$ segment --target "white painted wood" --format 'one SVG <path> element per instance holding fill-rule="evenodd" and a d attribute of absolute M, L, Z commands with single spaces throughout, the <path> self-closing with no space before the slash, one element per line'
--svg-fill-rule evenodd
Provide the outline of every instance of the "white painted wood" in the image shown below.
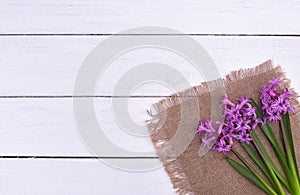
<path fill-rule="evenodd" d="M 124 171 L 113 168 L 97 160 L 67 160 L 29 159 L 1 159 L 0 162 L 0 194 L 19 195 L 19 194 L 28 195 L 38 194 L 51 195 L 55 194 L 60 195 L 72 194 L 73 195 L 83 195 L 81 194 L 96 195 L 103 194 L 116 195 L 147 194 L 147 195 L 160 194 L 170 195 L 175 193 L 169 178 L 162 168 L 150 171 L 136 172 Z M 124 163 L 132 164 L 133 167 L 138 167 L 146 163 L 150 163 L 159 160 L 144 159 L 132 160 L 124 159 L 112 161 L 121 161 Z"/>
<path fill-rule="evenodd" d="M 79 36 L 73 37 L 57 36 L 53 37 L 45 36 L 30 36 L 28 37 L 0 37 L 0 95 L 4 96 L 45 95 L 72 95 L 77 74 L 82 63 L 90 51 L 107 37 L 98 36 L 94 37 Z M 261 63 L 268 59 L 273 58 L 276 64 L 281 64 L 287 73 L 297 91 L 300 92 L 300 81 L 298 78 L 300 59 L 300 39 L 293 37 L 201 37 L 193 36 L 208 52 L 217 65 L 220 75 L 224 76 L 232 70 L 243 68 L 252 67 Z M 94 94 L 98 95 L 111 96 L 116 85 L 121 76 L 134 67 L 140 64 L 148 62 L 157 62 L 166 64 L 182 73 L 187 80 L 192 85 L 196 85 L 203 81 L 202 75 L 198 73 L 191 63 L 176 54 L 168 51 L 148 48 L 146 49 L 139 49 L 125 53 L 108 65 L 99 81 Z M 132 93 L 119 94 L 124 96 L 133 95 L 149 96 L 166 95 L 170 95 L 173 91 L 159 84 L 150 82 L 139 87 Z M 174 79 L 171 75 L 166 74 L 164 78 L 169 78 Z M 184 90 L 187 86 L 181 86 L 180 90 Z M 81 94 L 84 95 L 95 95 L 93 94 Z"/>
<path fill-rule="evenodd" d="M 57 0 L 49 2 L 38 0 L 23 1 L 19 0 L 0 1 L 0 34 L 76 34 L 76 36 L 0 36 L 0 96 L 72 96 L 76 76 L 81 64 L 90 51 L 108 36 L 86 36 L 90 34 L 109 34 L 141 26 L 159 26 L 173 28 L 183 33 L 198 34 L 278 34 L 300 35 L 300 26 L 296 25 L 300 17 L 300 1 L 232 1 L 191 1 L 165 0 L 143 1 L 104 0 L 98 1 L 72 0 Z M 18 195 L 51 194 L 79 194 L 116 194 L 174 194 L 170 179 L 162 168 L 146 172 L 136 172 L 122 171 L 102 163 L 95 159 L 8 159 L 0 158 L 0 194 Z M 72 98 L 0 98 L 0 131 L 0 156 L 57 156 L 88 157 L 93 156 L 88 150 L 78 134 L 73 114 Z M 297 91 L 300 91 L 299 69 L 300 41 L 297 37 L 256 37 L 194 36 L 195 39 L 205 47 L 215 61 L 222 76 L 226 75 L 230 70 L 254 66 L 270 58 L 274 59 L 276 64 L 282 64 Z M 203 81 L 202 75 L 196 72 L 190 63 L 173 53 L 151 49 L 141 49 L 124 54 L 114 61 L 105 71 L 103 78 L 99 80 L 95 95 L 103 96 L 113 96 L 113 90 L 119 78 L 137 64 L 154 61 L 167 64 L 181 72 L 192 85 L 196 85 Z M 105 134 L 111 141 L 128 150 L 153 152 L 146 155 L 134 155 L 140 157 L 156 157 L 149 137 L 135 137 L 125 132 L 116 121 L 112 109 L 112 98 L 96 98 L 95 105 L 98 120 Z M 146 98 L 129 98 L 129 114 L 137 124 L 141 124 L 148 117 L 144 109 L 160 99 L 146 97 L 171 95 L 172 90 L 154 83 L 149 83 L 138 88 L 132 93 L 119 94 L 125 96 L 133 95 L 144 96 Z M 110 153 L 102 156 L 117 156 L 125 159 L 108 159 L 111 163 L 121 162 L 134 168 L 139 168 L 146 164 L 159 163 L 158 159 L 126 159 L 130 155 Z M 121 114 L 126 115 L 125 109 Z"/>
<path fill-rule="evenodd" d="M 0 20 L 1 22 L 0 33 L 83 33 L 87 34 L 92 33 L 114 33 L 135 27 L 149 25 L 168 27 L 176 29 L 185 33 L 229 33 L 280 34 L 299 34 L 300 28 L 297 24 L 300 16 L 299 10 L 300 6 L 300 2 L 296 0 L 290 1 L 279 0 L 275 1 L 241 1 L 235 0 L 223 2 L 217 1 L 204 1 L 192 0 L 186 1 L 172 0 L 136 1 L 110 0 L 92 1 L 78 0 L 74 1 L 70 0 L 57 0 L 49 2 L 38 0 L 31 1 L 14 0 L 6 1 L 2 0 L 0 3 Z"/>
<path fill-rule="evenodd" d="M 98 155 L 89 150 L 88 143 L 81 139 L 82 135 L 78 130 L 74 116 L 72 99 L 68 98 L 63 98 L 57 99 L 53 98 L 16 99 L 5 98 L 0 100 L 0 108 L 1 112 L 0 119 L 1 122 L 0 127 L 1 131 L 0 142 L 0 156 L 58 156 L 81 157 L 92 157 L 96 155 L 102 157 L 157 157 L 149 136 L 143 136 L 143 137 L 132 135 L 132 129 L 121 126 L 112 109 L 112 98 L 95 98 L 95 109 L 98 122 L 105 136 L 114 144 L 133 153 L 121 152 L 117 152 L 107 145 L 102 145 L 106 150 L 102 153 Z M 152 103 L 157 102 L 159 98 L 130 98 L 128 105 L 129 116 L 139 127 L 142 132 L 146 128 L 144 123 L 149 117 L 145 110 L 150 107 Z M 121 116 L 126 116 L 127 110 L 120 110 Z"/>
<path fill-rule="evenodd" d="M 47 99 L 42 98 L 26 99 L 15 99 L 5 98 L 0 100 L 0 108 L 1 112 L 0 119 L 1 122 L 0 127 L 1 131 L 0 142 L 0 156 L 19 156 L 17 155 L 38 156 L 94 156 L 87 147 L 88 146 L 81 138 L 80 132 L 78 131 L 73 111 L 73 101 L 69 98 L 65 99 L 63 98 L 57 99 L 53 98 Z M 95 98 L 95 108 L 98 122 L 103 132 L 112 143 L 124 149 L 135 152 L 135 154 L 128 155 L 128 153 L 117 153 L 111 152 L 109 147 L 104 145 L 102 146 L 108 150 L 100 156 L 120 156 L 124 157 L 131 156 L 156 156 L 154 149 L 149 136 L 138 137 L 126 132 L 118 122 L 112 110 L 112 98 Z M 158 98 L 130 98 L 128 105 L 128 111 L 132 119 L 137 125 L 141 125 L 141 130 L 146 129 L 144 121 L 149 118 L 145 109 L 150 108 L 152 104 L 158 101 Z M 126 115 L 126 110 L 120 112 L 122 116 Z"/>

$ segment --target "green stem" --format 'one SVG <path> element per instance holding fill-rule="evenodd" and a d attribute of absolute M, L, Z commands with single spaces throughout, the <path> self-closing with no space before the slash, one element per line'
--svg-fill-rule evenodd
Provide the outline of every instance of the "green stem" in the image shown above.
<path fill-rule="evenodd" d="M 259 125 L 267 138 L 273 149 L 274 153 L 275 153 L 280 164 L 283 169 L 288 181 L 286 181 L 282 175 L 278 175 L 278 176 L 280 180 L 289 192 L 291 192 L 291 189 L 290 184 L 294 179 L 292 176 L 292 175 L 287 162 L 284 154 L 277 140 L 271 127 L 267 124 L 264 126 Z M 276 174 L 279 173 L 279 170 L 274 170 Z"/>
<path fill-rule="evenodd" d="M 292 190 L 296 195 L 300 195 L 300 191 L 298 177 L 298 173 L 297 164 L 295 163 L 293 151 L 293 143 L 291 135 L 288 129 L 289 128 L 287 123 L 288 123 L 286 116 L 285 114 L 283 117 L 283 121 L 281 122 L 280 120 L 280 125 L 283 131 L 283 138 L 286 151 L 286 155 L 288 163 L 289 168 L 290 168 L 293 179 L 294 180 L 290 181 L 291 186 Z"/>
<path fill-rule="evenodd" d="M 272 185 L 274 187 L 276 187 L 275 184 L 272 179 L 270 174 L 269 173 L 269 172 L 266 167 L 265 164 L 261 158 L 261 157 L 252 146 L 245 143 L 244 145 L 241 144 L 245 150 L 251 158 L 256 164 L 268 180 Z"/>
<path fill-rule="evenodd" d="M 268 153 L 264 147 L 262 143 L 255 132 L 256 131 L 251 131 L 251 135 L 253 139 L 253 142 L 257 148 L 269 172 L 277 189 L 279 193 L 280 194 L 285 195 L 285 192 L 282 187 L 276 175 L 278 174 L 282 176 L 280 177 L 283 177 L 279 170 L 278 169 L 275 164 L 270 157 Z M 276 174 L 274 173 L 275 169 L 274 171 L 275 168 L 278 173 Z"/>
<path fill-rule="evenodd" d="M 283 120 L 286 124 L 286 129 L 288 130 L 286 130 L 288 137 L 288 138 L 290 141 L 290 145 L 292 153 L 292 155 L 294 162 L 295 169 L 297 170 L 297 174 L 298 182 L 300 182 L 299 171 L 296 158 L 295 153 L 293 140 L 292 129 L 291 131 L 290 120 L 289 113 L 288 113 L 283 116 Z"/>
<path fill-rule="evenodd" d="M 267 122 L 265 126 L 260 125 L 260 127 L 271 145 L 275 154 L 276 154 L 278 160 L 283 170 L 288 181 L 286 181 L 286 180 L 273 162 L 272 161 L 270 165 L 272 166 L 273 170 L 285 187 L 290 193 L 291 191 L 291 187 L 290 185 L 294 180 L 288 165 L 287 160 L 284 154 L 285 154 L 282 150 L 272 129 Z M 257 117 L 263 120 L 263 115 L 262 111 L 258 105 L 257 105 L 253 99 L 251 99 L 251 103 L 253 107 L 256 107 L 256 111 Z M 280 135 L 283 140 L 283 137 L 280 130 Z M 285 148 L 284 146 L 284 150 L 285 152 Z M 265 157 L 268 158 L 268 156 Z"/>
<path fill-rule="evenodd" d="M 283 146 L 284 154 L 286 154 L 286 150 L 284 142 L 284 136 L 283 138 L 284 134 L 283 136 L 283 130 L 282 125 L 279 125 L 279 134 L 281 142 L 282 148 Z"/>
<path fill-rule="evenodd" d="M 269 193 L 273 195 L 277 195 L 277 193 L 271 188 L 269 184 L 265 182 L 265 180 L 261 177 L 259 175 L 251 166 L 236 150 L 232 148 L 232 151 L 242 162 L 255 176 L 263 185 L 269 192 Z"/>
<path fill-rule="evenodd" d="M 270 195 L 274 195 L 273 191 L 270 190 L 265 187 L 261 181 L 257 179 L 257 178 L 250 170 L 234 160 L 230 158 L 226 157 L 227 162 L 239 173 L 247 179 L 258 187 L 262 190 L 267 194 Z"/>

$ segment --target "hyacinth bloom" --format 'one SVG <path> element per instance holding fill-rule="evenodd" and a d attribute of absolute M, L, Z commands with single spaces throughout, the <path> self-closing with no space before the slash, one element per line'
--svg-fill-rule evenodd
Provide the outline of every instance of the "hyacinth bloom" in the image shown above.
<path fill-rule="evenodd" d="M 251 102 L 247 97 L 239 97 L 237 100 L 239 104 L 235 104 L 229 100 L 229 96 L 226 94 L 222 102 L 222 106 L 226 106 L 225 107 L 224 115 L 225 119 L 224 123 L 208 120 L 201 122 L 198 128 L 197 133 L 202 135 L 201 139 L 203 146 L 218 152 L 228 153 L 232 149 L 234 139 L 239 140 L 242 144 L 246 143 L 249 144 L 252 139 L 250 135 L 250 131 L 254 129 L 257 124 L 261 122 L 256 115 L 256 108 L 252 107 Z"/>
<path fill-rule="evenodd" d="M 290 101 L 292 97 L 292 94 L 286 86 L 285 85 L 285 90 L 281 90 L 280 91 L 279 86 L 282 80 L 279 78 L 271 80 L 267 83 L 269 84 L 268 86 L 262 85 L 261 95 L 260 99 L 262 104 L 262 108 L 264 116 L 264 120 L 272 121 L 276 123 L 276 122 L 281 120 L 282 119 L 282 115 L 284 115 L 289 111 L 293 111 L 291 112 L 295 113 L 295 111 L 294 107 L 290 105 Z"/>
<path fill-rule="evenodd" d="M 248 97 L 242 96 L 236 99 L 236 103 L 230 100 L 230 97 L 226 94 L 220 105 L 225 107 L 224 112 L 224 122 L 218 122 L 207 120 L 200 123 L 197 133 L 201 135 L 202 146 L 217 152 L 227 154 L 230 150 L 243 163 L 241 164 L 227 156 L 226 158 L 230 165 L 241 174 L 251 181 L 268 194 L 276 195 L 279 194 L 285 195 L 287 190 L 291 195 L 300 195 L 300 180 L 294 146 L 289 114 L 289 110 L 295 113 L 295 109 L 290 103 L 292 95 L 288 87 L 280 88 L 281 79 L 277 78 L 269 81 L 267 86 L 262 85 L 262 87 L 260 99 L 262 103 L 262 108 L 258 107 L 254 100 L 249 100 Z M 259 135 L 254 130 L 258 124 L 271 146 L 284 173 L 284 175 L 271 158 L 260 139 Z M 233 146 L 235 140 L 240 142 L 247 153 L 261 170 L 268 182 L 259 174 Z M 283 151 L 272 129 L 268 124 L 268 121 L 279 122 L 281 134 L 281 141 L 284 149 Z"/>
<path fill-rule="evenodd" d="M 222 124 L 219 124 L 219 126 L 217 123 L 210 120 L 205 120 L 203 123 L 202 121 L 197 130 L 197 134 L 204 133 L 201 138 L 201 140 L 203 144 L 204 147 L 210 148 L 214 145 L 213 144 L 218 138 L 222 131 Z M 218 127 L 216 126 L 218 125 Z"/>

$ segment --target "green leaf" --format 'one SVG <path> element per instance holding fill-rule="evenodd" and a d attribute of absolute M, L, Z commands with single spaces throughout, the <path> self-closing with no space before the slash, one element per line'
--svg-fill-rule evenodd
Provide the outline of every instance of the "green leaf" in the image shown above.
<path fill-rule="evenodd" d="M 287 163 L 285 159 L 284 153 L 281 148 L 274 133 L 272 129 L 266 121 L 266 125 L 264 126 L 260 126 L 265 135 L 269 141 L 283 169 L 288 167 Z M 262 116 L 262 112 L 258 105 L 256 104 L 254 100 L 252 100 L 252 106 L 256 107 L 256 113 L 259 118 L 263 119 Z"/>
<path fill-rule="evenodd" d="M 279 125 L 279 131 L 280 139 L 282 144 L 283 150 L 284 148 L 284 152 L 286 155 L 286 149 L 284 140 L 283 129 L 282 125 Z"/>
<path fill-rule="evenodd" d="M 288 184 L 283 175 L 281 173 L 273 161 L 264 147 L 258 136 L 255 131 L 251 131 L 251 135 L 253 139 L 253 143 L 255 143 L 258 151 L 262 158 L 265 163 L 266 166 L 278 191 L 281 193 L 279 194 L 285 194 L 285 193 L 279 181 L 278 182 L 278 178 L 282 181 L 283 185 L 284 183 Z M 290 185 L 286 185 L 288 186 Z"/>
<path fill-rule="evenodd" d="M 239 163 L 232 159 L 228 158 L 226 158 L 226 159 L 231 166 L 238 172 L 245 177 L 250 181 L 261 189 L 265 192 L 270 195 L 276 195 L 277 193 L 265 182 L 259 180 L 256 175 Z M 263 180 L 262 177 L 261 180 Z"/>
<path fill-rule="evenodd" d="M 283 134 L 284 142 L 286 150 L 287 159 L 289 168 L 290 168 L 293 178 L 294 179 L 290 182 L 292 190 L 295 194 L 300 194 L 299 177 L 297 162 L 296 161 L 294 147 L 292 133 L 290 123 L 289 115 L 288 113 L 282 116 L 282 122 L 280 122 L 280 124 L 283 130 Z"/>
<path fill-rule="evenodd" d="M 271 176 L 268 171 L 265 164 L 261 158 L 261 157 L 255 150 L 251 145 L 245 144 L 243 146 L 245 150 L 251 158 L 256 164 L 260 169 L 262 172 L 274 187 L 275 187 L 275 185 L 273 181 Z"/>
<path fill-rule="evenodd" d="M 283 151 L 280 146 L 277 140 L 271 127 L 267 124 L 265 126 L 261 126 L 261 128 L 264 133 L 272 147 L 275 154 L 280 164 L 283 169 L 288 180 L 287 182 L 285 178 L 283 181 L 283 176 L 278 169 L 276 169 L 274 170 L 276 174 L 289 192 L 291 192 L 290 182 L 294 180 L 293 179 L 292 174 L 290 170 L 285 156 Z M 276 166 L 275 163 L 274 166 Z"/>
<path fill-rule="evenodd" d="M 289 141 L 292 154 L 292 159 L 293 157 L 294 164 L 297 174 L 298 181 L 300 180 L 299 177 L 298 167 L 296 158 L 295 153 L 294 145 L 293 140 L 292 132 L 291 128 L 290 121 L 289 113 L 285 114 L 287 115 L 283 115 L 283 122 L 284 122 L 287 135 L 288 141 Z"/>
<path fill-rule="evenodd" d="M 290 193 L 291 191 L 290 183 L 294 180 L 293 179 L 292 174 L 290 170 L 285 156 L 284 153 L 281 148 L 274 133 L 274 132 L 267 122 L 265 126 L 260 125 L 261 128 L 264 134 L 267 138 L 273 149 L 274 153 L 275 153 L 280 164 L 283 169 L 285 174 L 288 179 L 288 182 L 281 173 L 273 162 L 270 162 L 270 164 L 273 170 L 285 187 Z M 257 117 L 263 120 L 263 116 L 262 111 L 260 108 L 253 99 L 251 99 L 251 103 L 253 107 L 256 107 L 256 111 Z M 269 159 L 268 156 L 266 156 L 267 160 Z"/>
<path fill-rule="evenodd" d="M 261 118 L 263 118 L 263 114 L 261 109 L 260 108 L 256 103 L 254 100 L 255 99 L 250 98 L 252 107 L 255 107 L 256 108 L 256 112 L 257 118 L 263 119 Z"/>

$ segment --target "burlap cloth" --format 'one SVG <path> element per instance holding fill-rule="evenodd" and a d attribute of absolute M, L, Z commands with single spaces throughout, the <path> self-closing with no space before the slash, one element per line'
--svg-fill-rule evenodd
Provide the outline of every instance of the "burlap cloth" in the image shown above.
<path fill-rule="evenodd" d="M 151 138 L 158 155 L 176 190 L 180 194 L 186 194 L 207 195 L 220 194 L 224 195 L 231 194 L 264 194 L 263 192 L 234 170 L 227 162 L 224 154 L 209 151 L 206 155 L 199 157 L 200 140 L 198 135 L 194 135 L 200 121 L 213 117 L 212 109 L 217 109 L 212 104 L 212 88 L 206 83 L 202 84 L 162 100 L 154 105 L 157 113 L 151 114 L 152 118 L 148 123 L 148 128 L 151 134 Z M 274 77 L 282 77 L 284 85 L 290 86 L 290 82 L 285 76 L 280 66 L 274 67 L 271 60 L 270 60 L 252 69 L 242 69 L 238 71 L 231 72 L 225 79 L 221 79 L 208 83 L 215 85 L 224 85 L 226 91 L 233 100 L 240 96 L 246 96 L 251 97 L 259 103 L 261 85 Z M 297 114 L 291 116 L 292 126 L 296 152 L 298 157 L 300 156 L 298 148 L 300 144 L 299 140 L 299 118 Z M 242 153 L 250 161 L 249 157 L 244 153 L 239 144 L 235 144 L 235 148 Z M 183 151 L 179 151 L 180 144 L 188 142 L 187 146 Z M 266 148 L 274 155 L 271 151 L 267 140 L 263 139 Z M 292 103 L 298 111 L 298 102 L 295 98 Z M 193 101 L 196 99 L 182 98 L 182 96 L 192 96 L 196 97 L 197 102 Z M 272 124 L 272 126 L 277 136 L 278 132 L 277 125 Z M 259 128 L 255 128 L 262 139 L 264 137 Z M 228 157 L 235 158 L 233 154 L 229 152 Z M 298 95 L 291 89 L 295 97 Z M 217 99 L 221 100 L 223 97 L 220 95 Z M 171 140 L 176 136 L 177 141 Z M 218 90 L 217 86 L 213 90 Z M 199 110 L 194 108 L 199 106 Z M 180 127 L 182 131 L 178 133 Z"/>

